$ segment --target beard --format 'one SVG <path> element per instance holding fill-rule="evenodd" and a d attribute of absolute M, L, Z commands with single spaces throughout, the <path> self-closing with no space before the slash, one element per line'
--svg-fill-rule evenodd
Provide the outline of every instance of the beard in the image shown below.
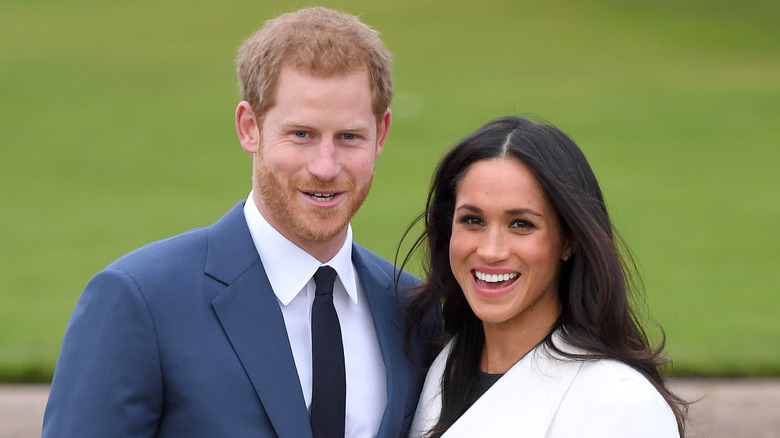
<path fill-rule="evenodd" d="M 315 178 L 294 177 L 285 181 L 278 176 L 258 154 L 255 159 L 254 168 L 254 190 L 259 195 L 264 213 L 272 216 L 266 218 L 272 226 L 295 244 L 300 239 L 308 241 L 322 242 L 333 238 L 343 231 L 365 200 L 369 192 L 373 178 L 373 171 L 360 182 L 353 179 L 340 179 L 325 183 Z M 300 189 L 305 189 L 309 192 L 342 192 L 342 200 L 338 206 L 331 208 L 318 208 L 305 202 L 301 197 Z"/>

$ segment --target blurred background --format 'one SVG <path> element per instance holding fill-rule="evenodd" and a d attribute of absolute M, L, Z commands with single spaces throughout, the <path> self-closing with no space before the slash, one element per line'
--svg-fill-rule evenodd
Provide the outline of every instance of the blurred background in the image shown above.
<path fill-rule="evenodd" d="M 542 118 L 566 131 L 583 149 L 603 186 L 614 221 L 636 255 L 643 280 L 648 325 L 657 322 L 665 329 L 673 374 L 684 376 L 780 376 L 780 231 L 780 3 L 773 0 L 712 1 L 694 0 L 613 0 L 536 2 L 523 0 L 365 2 L 361 0 L 333 0 L 318 3 L 355 14 L 379 31 L 394 56 L 395 95 L 391 135 L 378 163 L 373 191 L 353 222 L 356 241 L 392 260 L 405 229 L 422 209 L 430 176 L 439 158 L 453 143 L 495 117 L 516 113 Z M 270 17 L 311 4 L 299 1 L 107 0 L 2 0 L 0 12 L 0 382 L 47 382 L 51 378 L 67 321 L 84 285 L 94 273 L 122 254 L 154 240 L 213 223 L 251 189 L 251 161 L 236 139 L 233 116 L 238 99 L 234 62 L 238 46 Z M 652 338 L 660 340 L 660 331 L 649 325 Z"/>

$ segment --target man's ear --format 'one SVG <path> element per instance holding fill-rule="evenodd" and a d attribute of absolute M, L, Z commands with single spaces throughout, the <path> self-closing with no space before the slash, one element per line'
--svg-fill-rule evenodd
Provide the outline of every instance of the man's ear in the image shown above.
<path fill-rule="evenodd" d="M 377 129 L 377 144 L 376 153 L 375 157 L 378 157 L 381 153 L 388 135 L 392 117 L 390 108 L 388 108 L 379 122 Z"/>
<path fill-rule="evenodd" d="M 238 104 L 235 115 L 237 135 L 243 149 L 247 152 L 255 154 L 259 149 L 260 137 L 260 128 L 254 112 L 248 101 L 243 101 Z"/>

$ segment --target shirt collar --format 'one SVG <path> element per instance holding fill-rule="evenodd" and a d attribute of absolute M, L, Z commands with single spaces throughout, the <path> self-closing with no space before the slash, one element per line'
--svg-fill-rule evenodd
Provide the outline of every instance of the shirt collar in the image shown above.
<path fill-rule="evenodd" d="M 354 303 L 358 303 L 357 280 L 351 257 L 352 247 L 352 235 L 351 224 L 347 225 L 347 234 L 343 245 L 332 259 L 325 263 L 321 263 L 311 255 L 290 241 L 270 225 L 258 210 L 253 198 L 253 191 L 251 191 L 244 206 L 244 215 L 255 246 L 262 262 L 267 276 L 275 294 L 283 305 L 288 305 L 296 295 L 301 292 L 320 266 L 328 265 L 335 269 L 339 279 L 350 298 Z"/>

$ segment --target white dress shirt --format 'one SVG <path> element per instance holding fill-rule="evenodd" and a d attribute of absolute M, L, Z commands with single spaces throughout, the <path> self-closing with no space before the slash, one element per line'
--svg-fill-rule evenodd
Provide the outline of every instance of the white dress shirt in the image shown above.
<path fill-rule="evenodd" d="M 251 191 L 244 207 L 244 214 L 252 237 L 271 285 L 280 305 L 306 405 L 310 409 L 312 393 L 311 308 L 314 299 L 315 289 L 313 275 L 320 266 L 329 265 L 339 274 L 334 286 L 334 303 L 340 322 L 344 348 L 347 385 L 346 414 L 346 437 L 376 437 L 387 402 L 386 372 L 368 303 L 363 288 L 351 259 L 352 241 L 352 230 L 349 224 L 345 241 L 336 255 L 326 263 L 322 263 L 287 239 L 269 224 L 258 210 Z"/>

